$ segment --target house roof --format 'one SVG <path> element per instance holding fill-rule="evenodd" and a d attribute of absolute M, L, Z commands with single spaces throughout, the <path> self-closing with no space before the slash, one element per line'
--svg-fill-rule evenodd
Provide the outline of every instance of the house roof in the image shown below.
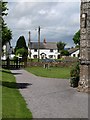
<path fill-rule="evenodd" d="M 77 51 L 78 50 L 80 49 L 78 48 L 72 48 L 68 50 L 69 54 L 71 54 Z"/>
<path fill-rule="evenodd" d="M 57 43 L 53 42 L 49 42 L 43 43 L 45 42 L 40 42 L 40 49 L 57 49 Z M 38 42 L 31 42 L 30 44 L 30 48 L 33 49 L 38 49 Z"/>

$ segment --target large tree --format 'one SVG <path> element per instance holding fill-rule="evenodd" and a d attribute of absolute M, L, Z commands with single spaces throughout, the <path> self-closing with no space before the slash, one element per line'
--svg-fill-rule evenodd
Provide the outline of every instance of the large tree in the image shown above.
<path fill-rule="evenodd" d="M 23 48 L 27 49 L 26 42 L 24 36 L 20 36 L 18 40 L 17 41 L 15 49 L 15 51 L 18 49 Z"/>
<path fill-rule="evenodd" d="M 1 32 L 2 42 L 2 46 L 8 42 L 10 42 L 10 41 L 12 38 L 12 33 L 10 29 L 8 27 L 3 18 L 3 16 L 6 16 L 7 14 L 7 9 L 8 11 L 7 6 L 7 2 L 4 2 L 0 1 L 0 11 L 1 9 L 0 14 L 0 24 Z"/>
<path fill-rule="evenodd" d="M 28 49 L 26 43 L 24 36 L 20 36 L 18 40 L 17 41 L 15 49 L 15 53 L 18 54 L 22 55 L 24 57 L 25 56 L 26 57 L 28 53 Z"/>
<path fill-rule="evenodd" d="M 80 30 L 78 30 L 74 35 L 73 40 L 76 46 L 79 46 L 80 44 Z"/>

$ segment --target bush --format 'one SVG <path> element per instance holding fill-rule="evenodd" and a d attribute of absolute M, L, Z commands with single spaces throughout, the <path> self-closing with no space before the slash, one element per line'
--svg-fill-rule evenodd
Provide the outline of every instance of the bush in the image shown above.
<path fill-rule="evenodd" d="M 62 50 L 61 53 L 62 57 L 64 55 L 65 56 L 69 56 L 69 52 L 66 50 Z"/>
<path fill-rule="evenodd" d="M 80 76 L 80 71 L 79 64 L 80 63 L 76 64 L 72 70 L 70 72 L 71 79 L 70 80 L 70 85 L 73 87 L 78 87 L 79 78 Z"/>

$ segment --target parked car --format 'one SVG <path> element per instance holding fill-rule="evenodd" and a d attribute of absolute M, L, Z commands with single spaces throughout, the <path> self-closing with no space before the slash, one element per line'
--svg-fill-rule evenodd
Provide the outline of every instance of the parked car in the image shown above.
<path fill-rule="evenodd" d="M 53 63 L 58 62 L 58 61 L 54 59 L 50 59 L 46 58 L 47 59 L 42 59 L 41 62 L 45 63 L 46 62 Z"/>

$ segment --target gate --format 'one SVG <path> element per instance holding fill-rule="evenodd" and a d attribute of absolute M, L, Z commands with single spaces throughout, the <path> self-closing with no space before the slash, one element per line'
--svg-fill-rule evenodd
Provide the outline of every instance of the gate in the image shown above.
<path fill-rule="evenodd" d="M 15 69 L 24 68 L 25 66 L 25 62 L 24 61 L 16 60 L 12 60 L 8 59 L 6 60 L 2 60 L 2 68 L 11 69 Z"/>

